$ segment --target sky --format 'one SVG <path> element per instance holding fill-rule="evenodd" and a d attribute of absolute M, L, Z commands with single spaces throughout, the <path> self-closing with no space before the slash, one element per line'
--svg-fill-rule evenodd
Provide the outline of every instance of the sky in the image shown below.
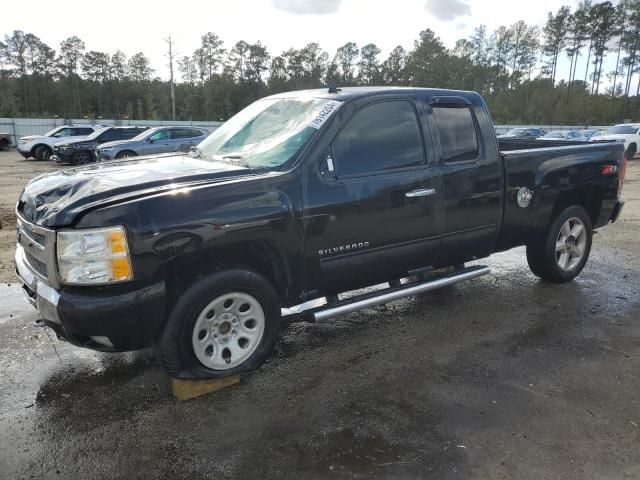
<path fill-rule="evenodd" d="M 514 0 L 225 0 L 179 2 L 132 0 L 116 0 L 88 3 L 68 1 L 58 2 L 30 0 L 28 6 L 14 1 L 3 2 L 3 17 L 0 34 L 6 34 L 16 29 L 33 33 L 57 50 L 62 39 L 75 35 L 84 40 L 87 49 L 110 52 L 120 49 L 130 56 L 141 51 L 149 57 L 158 77 L 168 78 L 165 37 L 172 35 L 178 55 L 190 55 L 199 45 L 202 34 L 211 31 L 220 36 L 229 50 L 239 39 L 249 42 L 263 41 L 272 57 L 291 47 L 300 48 L 310 42 L 318 42 L 332 57 L 336 48 L 351 40 L 362 46 L 374 42 L 382 49 L 381 60 L 398 44 L 410 49 L 421 30 L 431 28 L 449 48 L 454 46 L 456 39 L 469 37 L 476 25 L 485 24 L 490 31 L 501 25 L 508 25 L 522 19 L 531 24 L 544 25 L 549 11 L 555 11 L 564 4 L 576 7 L 578 0 L 540 0 L 526 2 Z M 559 68 L 559 77 L 568 74 L 569 63 L 563 61 Z"/>

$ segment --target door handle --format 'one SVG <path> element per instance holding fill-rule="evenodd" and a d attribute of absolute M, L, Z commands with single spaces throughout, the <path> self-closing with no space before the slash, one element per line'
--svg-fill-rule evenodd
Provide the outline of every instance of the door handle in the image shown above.
<path fill-rule="evenodd" d="M 419 189 L 411 191 L 405 193 L 405 196 L 411 198 L 419 197 L 432 196 L 436 194 L 436 190 L 432 188 L 428 189 Z"/>

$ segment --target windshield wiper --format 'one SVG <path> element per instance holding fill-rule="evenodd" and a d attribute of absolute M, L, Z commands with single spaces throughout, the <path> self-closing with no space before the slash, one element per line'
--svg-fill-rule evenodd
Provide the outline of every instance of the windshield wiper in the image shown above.
<path fill-rule="evenodd" d="M 229 154 L 221 156 L 222 161 L 223 160 L 229 160 L 229 163 L 246 167 L 247 168 L 252 169 L 251 165 L 246 161 L 242 155 L 238 154 Z"/>

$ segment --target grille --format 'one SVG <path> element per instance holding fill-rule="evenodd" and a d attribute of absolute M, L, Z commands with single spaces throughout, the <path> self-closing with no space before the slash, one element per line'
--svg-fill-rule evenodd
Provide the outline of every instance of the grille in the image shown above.
<path fill-rule="evenodd" d="M 46 247 L 47 241 L 47 239 L 45 235 L 36 232 L 32 229 L 25 223 L 23 223 L 21 227 L 22 230 L 32 239 L 41 246 Z"/>
<path fill-rule="evenodd" d="M 47 276 L 47 267 L 45 263 L 39 260 L 32 255 L 28 252 L 25 252 L 25 257 L 27 261 L 34 271 L 46 278 Z"/>

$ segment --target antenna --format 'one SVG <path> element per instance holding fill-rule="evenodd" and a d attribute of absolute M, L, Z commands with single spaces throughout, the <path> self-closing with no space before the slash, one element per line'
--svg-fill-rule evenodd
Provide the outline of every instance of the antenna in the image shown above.
<path fill-rule="evenodd" d="M 339 88 L 338 87 L 335 81 L 333 81 L 330 85 L 328 92 L 329 93 L 333 93 L 333 94 L 337 93 L 343 89 Z"/>

